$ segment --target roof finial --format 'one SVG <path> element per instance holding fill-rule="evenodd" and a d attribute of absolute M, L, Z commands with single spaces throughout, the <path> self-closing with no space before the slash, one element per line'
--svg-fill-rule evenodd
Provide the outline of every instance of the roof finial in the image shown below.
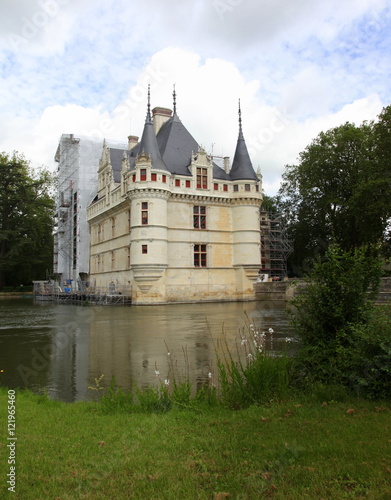
<path fill-rule="evenodd" d="M 148 84 L 148 96 L 147 113 L 147 121 L 151 121 L 150 99 L 150 84 Z"/>
<path fill-rule="evenodd" d="M 240 99 L 239 100 L 239 107 L 238 111 L 239 115 L 239 139 L 244 139 L 243 135 L 242 126 L 241 110 Z"/>
<path fill-rule="evenodd" d="M 173 90 L 173 113 L 176 114 L 176 96 L 175 85 L 174 83 Z"/>

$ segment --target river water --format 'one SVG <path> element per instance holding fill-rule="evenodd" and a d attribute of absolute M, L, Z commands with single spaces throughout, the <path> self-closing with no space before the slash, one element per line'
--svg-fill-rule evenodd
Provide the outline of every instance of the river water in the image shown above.
<path fill-rule="evenodd" d="M 293 337 L 285 310 L 261 302 L 189 304 L 154 306 L 85 306 L 32 301 L 34 299 L 1 299 L 0 304 L 0 371 L 0 384 L 10 388 L 27 387 L 36 391 L 45 391 L 51 397 L 68 402 L 95 399 L 100 392 L 96 386 L 106 388 L 114 376 L 118 385 L 128 389 L 135 385 L 155 385 L 171 376 L 173 368 L 177 377 L 187 376 L 195 388 L 208 380 L 208 373 L 216 374 L 215 348 L 221 345 L 222 338 L 232 352 L 241 351 L 241 336 L 249 334 L 250 325 L 261 331 L 273 328 L 273 336 L 267 335 L 266 347 L 269 352 L 276 353 L 294 348 L 295 343 L 287 343 L 285 339 Z"/>

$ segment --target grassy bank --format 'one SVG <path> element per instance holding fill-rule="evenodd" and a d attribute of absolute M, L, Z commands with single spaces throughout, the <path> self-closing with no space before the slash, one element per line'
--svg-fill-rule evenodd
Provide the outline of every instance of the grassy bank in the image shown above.
<path fill-rule="evenodd" d="M 1 497 L 27 499 L 176 499 L 247 499 L 264 498 L 287 499 L 356 498 L 387 499 L 391 497 L 391 449 L 390 405 L 353 399 L 336 402 L 323 400 L 323 394 L 293 398 L 263 406 L 254 406 L 236 411 L 198 403 L 187 409 L 174 408 L 163 414 L 119 413 L 104 414 L 100 403 L 85 403 L 65 404 L 26 392 L 16 392 L 16 494 L 8 493 L 6 487 L 9 450 L 7 446 L 7 392 L 3 388 L 0 393 L 1 405 L 2 437 L 0 447 Z"/>

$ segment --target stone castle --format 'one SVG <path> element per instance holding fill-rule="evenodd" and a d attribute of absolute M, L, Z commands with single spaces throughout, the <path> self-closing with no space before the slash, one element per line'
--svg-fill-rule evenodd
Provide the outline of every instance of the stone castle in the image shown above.
<path fill-rule="evenodd" d="M 99 165 L 97 195 L 86 211 L 90 230 L 90 280 L 97 287 L 106 287 L 114 291 L 124 287 L 131 290 L 132 304 L 160 304 L 184 302 L 254 300 L 254 285 L 261 267 L 260 236 L 260 207 L 262 200 L 261 175 L 255 172 L 246 146 L 242 129 L 241 111 L 239 105 L 239 131 L 232 166 L 228 157 L 224 159 L 224 168 L 216 164 L 214 160 L 195 140 L 177 116 L 175 91 L 173 109 L 155 107 L 151 112 L 149 92 L 146 119 L 141 137 L 129 136 L 128 149 L 109 148 L 105 142 Z"/>

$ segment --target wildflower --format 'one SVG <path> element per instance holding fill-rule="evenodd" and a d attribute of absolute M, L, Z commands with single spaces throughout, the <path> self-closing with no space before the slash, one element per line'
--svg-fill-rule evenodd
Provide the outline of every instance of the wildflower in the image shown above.
<path fill-rule="evenodd" d="M 269 328 L 268 332 L 269 330 L 269 334 L 271 334 L 271 336 L 274 332 L 273 328 Z"/>
<path fill-rule="evenodd" d="M 171 352 L 167 352 L 167 356 L 170 356 L 171 354 Z"/>
<path fill-rule="evenodd" d="M 241 344 L 243 346 L 247 345 L 247 339 L 243 338 L 242 337 Z"/>
<path fill-rule="evenodd" d="M 208 378 L 211 379 L 212 379 L 212 374 L 210 371 L 208 374 Z"/>
<path fill-rule="evenodd" d="M 169 386 L 169 379 L 165 379 L 164 383 L 165 383 L 166 386 Z"/>
<path fill-rule="evenodd" d="M 160 374 L 159 370 L 155 370 L 155 375 L 158 377 Z"/>
<path fill-rule="evenodd" d="M 253 356 L 252 353 L 248 353 L 247 358 L 248 356 L 249 361 L 252 361 L 253 360 Z"/>

